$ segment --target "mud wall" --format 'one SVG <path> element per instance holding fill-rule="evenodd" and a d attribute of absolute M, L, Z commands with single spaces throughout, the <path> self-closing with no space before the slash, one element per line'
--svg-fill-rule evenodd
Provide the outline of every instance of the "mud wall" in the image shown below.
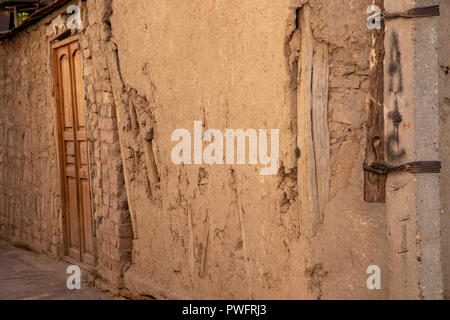
<path fill-rule="evenodd" d="M 371 298 L 385 298 L 386 289 L 371 291 L 366 288 L 367 267 L 374 264 L 386 272 L 387 244 L 384 205 L 364 204 L 362 164 L 365 156 L 365 102 L 367 93 L 369 66 L 369 34 L 365 24 L 364 12 L 371 1 L 178 1 L 155 1 L 135 2 L 112 0 L 112 16 L 106 25 L 111 25 L 112 37 L 109 44 L 105 44 L 116 106 L 125 179 L 134 232 L 132 267 L 125 272 L 125 285 L 132 291 L 164 298 Z M 171 160 L 173 130 L 186 129 L 193 134 L 194 121 L 202 121 L 203 129 L 280 129 L 280 169 L 276 176 L 260 176 L 258 165 L 175 165 Z"/>
<path fill-rule="evenodd" d="M 0 236 L 19 245 L 55 256 L 61 254 L 61 196 L 54 130 L 54 108 L 51 52 L 47 36 L 47 20 L 33 26 L 10 40 L 3 41 L 0 46 L 0 179 Z"/>
<path fill-rule="evenodd" d="M 94 9 L 90 11 L 86 2 L 73 1 L 43 19 L 0 45 L 0 76 L 1 80 L 0 99 L 2 107 L 0 113 L 0 236 L 9 241 L 36 251 L 60 257 L 64 255 L 63 242 L 63 219 L 61 191 L 56 144 L 56 110 L 54 92 L 53 64 L 51 45 L 71 35 L 78 35 L 83 59 L 82 66 L 84 79 L 90 178 L 92 198 L 97 267 L 90 269 L 89 281 L 97 286 L 116 291 L 122 287 L 123 272 L 129 265 L 132 243 L 132 230 L 124 184 L 122 165 L 118 141 L 116 116 L 111 87 L 104 53 L 99 50 L 99 44 L 102 40 L 105 10 L 101 2 L 88 1 Z M 74 31 L 67 30 L 67 8 L 73 4 L 80 5 L 82 28 Z"/>
<path fill-rule="evenodd" d="M 316 299 L 348 298 L 373 299 L 389 297 L 387 285 L 389 248 L 384 205 L 364 203 L 364 173 L 362 169 L 366 147 L 366 103 L 368 88 L 370 34 L 365 25 L 365 11 L 372 0 L 192 1 L 149 0 L 145 1 L 90 0 L 82 3 L 83 27 L 79 33 L 82 52 L 87 115 L 92 198 L 94 209 L 98 265 L 96 274 L 97 284 L 157 298 Z M 0 233 L 2 237 L 56 256 L 62 255 L 62 215 L 53 121 L 54 105 L 50 39 L 61 32 L 58 27 L 63 9 L 0 45 L 0 182 Z M 176 144 L 171 138 L 176 129 L 185 129 L 194 135 L 194 121 L 201 121 L 203 133 L 209 129 L 276 129 L 280 130 L 279 171 L 273 176 L 260 175 L 261 165 L 175 165 L 170 156 Z M 368 290 L 366 270 L 372 264 L 382 269 L 382 290 Z M 447 158 L 445 149 L 448 98 L 441 89 L 441 129 L 443 160 Z M 446 53 L 441 49 L 441 87 L 446 88 Z M 443 220 L 448 216 L 446 208 L 446 164 L 442 178 Z M 446 249 L 443 263 L 448 260 L 448 239 L 444 236 Z"/>

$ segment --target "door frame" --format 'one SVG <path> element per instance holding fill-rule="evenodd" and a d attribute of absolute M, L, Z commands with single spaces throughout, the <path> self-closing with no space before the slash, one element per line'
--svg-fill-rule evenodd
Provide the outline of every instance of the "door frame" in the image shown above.
<path fill-rule="evenodd" d="M 89 192 L 91 203 L 91 218 L 92 232 L 91 236 L 94 244 L 93 248 L 94 260 L 94 265 L 89 265 L 86 261 L 76 260 L 70 257 L 68 253 L 69 248 L 68 231 L 68 226 L 66 209 L 67 201 L 67 191 L 65 185 L 65 172 L 63 155 L 64 151 L 63 136 L 63 128 L 62 113 L 60 109 L 60 100 L 61 102 L 57 64 L 57 49 L 75 42 L 79 43 L 80 39 L 79 35 L 73 35 L 54 43 L 50 43 L 51 61 L 51 65 L 53 78 L 54 112 L 54 126 L 57 154 L 58 170 L 59 172 L 61 196 L 61 208 L 60 229 L 62 232 L 62 255 L 63 259 L 85 267 L 89 269 L 97 265 L 96 234 L 96 230 L 94 220 L 93 200 L 91 174 L 91 166 L 89 150 L 89 142 L 88 138 L 86 146 L 88 150 L 87 154 L 88 158 L 88 168 Z M 74 103 L 74 95 L 73 91 L 76 84 L 71 83 L 72 93 L 72 103 Z M 80 240 L 83 232 L 81 221 L 80 222 Z M 84 103 L 84 111 L 87 119 L 86 105 Z M 89 129 L 86 124 L 86 131 Z M 80 259 L 82 255 L 80 251 Z M 77 186 L 77 193 L 79 191 Z"/>

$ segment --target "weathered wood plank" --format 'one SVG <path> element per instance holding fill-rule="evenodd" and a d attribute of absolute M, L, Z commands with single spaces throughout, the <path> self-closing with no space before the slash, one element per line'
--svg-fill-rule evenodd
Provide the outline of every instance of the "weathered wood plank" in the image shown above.
<path fill-rule="evenodd" d="M 329 199 L 329 191 L 331 175 L 330 170 L 330 154 L 328 120 L 328 80 L 329 76 L 328 45 L 316 42 L 313 38 L 310 23 L 310 6 L 304 6 L 300 14 L 301 36 L 300 72 L 299 79 L 298 104 L 298 143 L 301 150 L 301 154 L 298 165 L 298 175 L 300 206 L 302 221 L 302 233 L 309 237 L 313 237 L 317 233 L 317 229 L 322 219 L 322 212 Z"/>
<path fill-rule="evenodd" d="M 313 84 L 312 88 L 313 102 L 313 140 L 315 153 L 316 173 L 319 213 L 321 220 L 325 206 L 329 200 L 331 177 L 330 154 L 330 137 L 328 125 L 328 102 L 329 80 L 329 68 L 328 45 L 321 43 L 315 45 L 313 69 Z"/>
<path fill-rule="evenodd" d="M 384 134 L 384 59 L 385 55 L 384 42 L 385 35 L 384 22 L 382 22 L 381 30 L 371 30 L 370 68 L 369 81 L 369 90 L 366 107 L 368 112 L 367 125 L 367 137 L 366 164 L 370 165 L 375 162 L 381 163 L 385 163 L 385 151 L 384 147 L 385 141 Z M 364 193 L 365 201 L 373 203 L 385 203 L 386 199 L 386 176 L 382 175 L 378 175 L 370 172 L 365 172 L 365 188 Z M 384 0 L 373 0 L 373 4 L 379 6 L 382 11 L 384 11 Z"/>

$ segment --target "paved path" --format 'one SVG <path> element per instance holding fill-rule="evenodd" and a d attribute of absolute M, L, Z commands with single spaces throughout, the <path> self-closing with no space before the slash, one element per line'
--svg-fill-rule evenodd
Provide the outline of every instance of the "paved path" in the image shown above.
<path fill-rule="evenodd" d="M 68 275 L 66 271 L 68 264 L 63 262 L 59 262 L 45 256 L 38 255 L 28 251 L 0 244 L 0 300 L 105 300 L 112 299 L 112 297 L 103 293 L 96 289 L 88 286 L 86 282 L 82 280 L 81 290 L 71 290 L 67 289 L 66 283 Z"/>

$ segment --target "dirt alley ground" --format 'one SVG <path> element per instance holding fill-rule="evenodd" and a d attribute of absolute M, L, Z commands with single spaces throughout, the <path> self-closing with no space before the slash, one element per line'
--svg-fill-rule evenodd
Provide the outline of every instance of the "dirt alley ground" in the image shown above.
<path fill-rule="evenodd" d="M 13 247 L 0 243 L 0 300 L 111 300 L 113 297 L 89 286 L 82 274 L 81 290 L 68 290 L 66 283 L 67 279 L 70 275 L 65 273 L 69 264 L 61 261 L 57 261 L 48 257 L 39 255 L 26 250 Z"/>

